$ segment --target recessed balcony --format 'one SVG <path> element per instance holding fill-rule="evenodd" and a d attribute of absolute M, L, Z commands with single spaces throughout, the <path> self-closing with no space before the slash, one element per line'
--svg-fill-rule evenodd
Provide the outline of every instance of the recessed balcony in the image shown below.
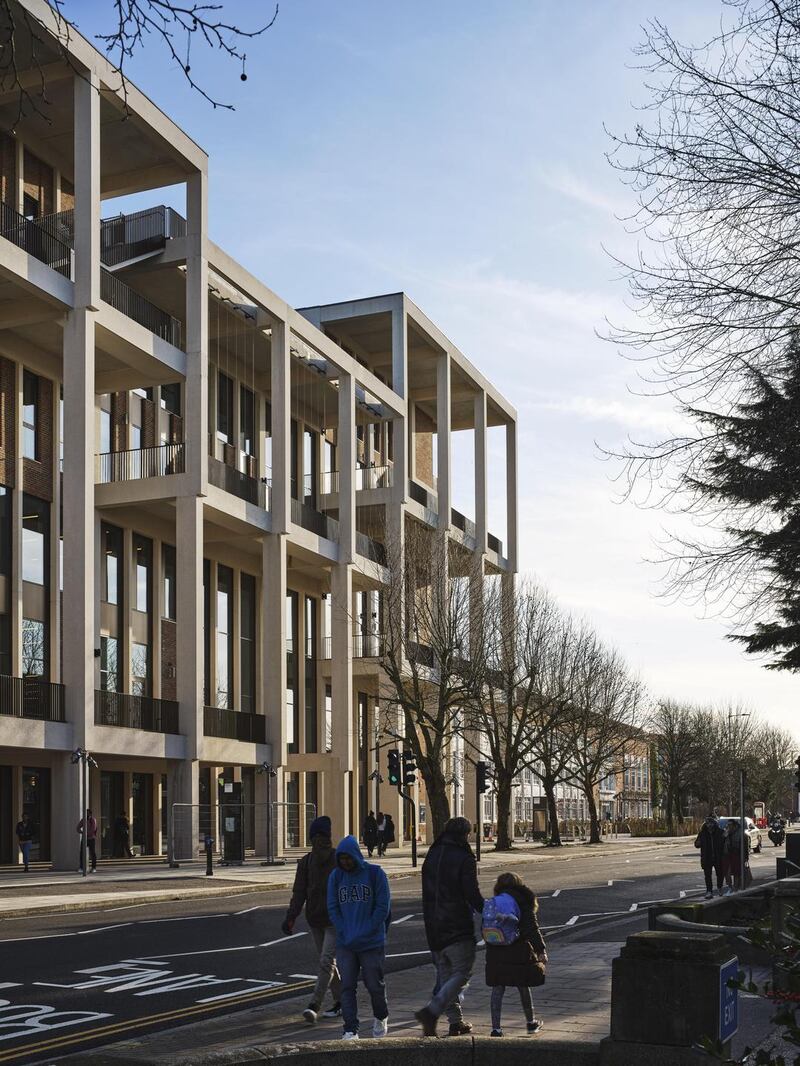
<path fill-rule="evenodd" d="M 339 541 L 339 522 L 327 515 L 317 510 L 313 506 L 291 497 L 291 518 L 292 522 L 317 535 L 332 541 Z"/>
<path fill-rule="evenodd" d="M 352 655 L 354 659 L 378 659 L 383 657 L 385 650 L 385 635 L 378 633 L 355 633 L 352 638 Z M 322 637 L 320 658 L 329 661 L 332 657 L 332 636 Z"/>
<path fill-rule="evenodd" d="M 182 347 L 182 326 L 180 321 L 131 288 L 116 275 L 101 266 L 100 273 L 100 291 L 101 299 L 126 316 L 177 348 Z"/>
<path fill-rule="evenodd" d="M 153 698 L 151 697 L 100 690 L 95 692 L 95 711 L 94 720 L 96 725 L 129 728 L 164 734 L 179 734 L 179 704 L 175 701 Z"/>
<path fill-rule="evenodd" d="M 65 694 L 63 685 L 49 682 L 37 677 L 17 677 L 0 675 L 0 715 L 10 717 L 31 719 L 48 722 L 65 722 Z"/>
<path fill-rule="evenodd" d="M 249 743 L 266 744 L 266 716 L 224 708 L 204 706 L 204 736 L 209 737 L 235 740 Z"/>
<path fill-rule="evenodd" d="M 96 455 L 96 483 L 101 484 L 138 480 L 156 477 L 164 477 L 185 472 L 185 443 L 173 443 L 152 447 L 114 452 L 103 453 Z"/>
<path fill-rule="evenodd" d="M 73 252 L 71 239 L 66 240 L 55 232 L 54 228 L 43 224 L 44 220 L 28 220 L 5 203 L 0 203 L 0 235 L 27 253 L 68 278 L 72 277 Z"/>
<path fill-rule="evenodd" d="M 356 552 L 360 555 L 384 567 L 387 567 L 387 554 L 385 544 L 375 540 L 364 533 L 356 531 Z"/>

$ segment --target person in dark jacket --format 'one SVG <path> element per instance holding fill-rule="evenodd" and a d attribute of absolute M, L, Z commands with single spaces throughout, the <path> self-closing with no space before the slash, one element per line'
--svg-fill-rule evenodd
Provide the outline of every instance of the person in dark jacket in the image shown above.
<path fill-rule="evenodd" d="M 321 815 L 312 822 L 309 831 L 312 848 L 298 863 L 291 900 L 281 930 L 287 935 L 292 935 L 295 923 L 305 906 L 306 918 L 319 958 L 317 979 L 310 1003 L 303 1013 L 303 1018 L 312 1025 L 316 1022 L 329 986 L 334 1001 L 332 1007 L 321 1015 L 326 1018 L 341 1017 L 341 982 L 336 963 L 336 934 L 327 909 L 327 883 L 336 863 L 331 835 L 332 827 L 330 818 Z"/>
<path fill-rule="evenodd" d="M 114 856 L 132 858 L 133 854 L 130 847 L 130 825 L 129 820 L 125 812 L 121 812 L 119 816 L 115 819 L 114 828 Z"/>
<path fill-rule="evenodd" d="M 378 824 L 373 811 L 370 810 L 364 822 L 362 833 L 364 842 L 368 852 L 368 857 L 372 858 L 373 852 L 378 844 Z"/>
<path fill-rule="evenodd" d="M 486 984 L 492 988 L 491 1005 L 492 1037 L 502 1037 L 501 1016 L 503 999 L 506 987 L 518 987 L 528 1033 L 537 1033 L 542 1027 L 542 1022 L 534 1017 L 531 987 L 543 983 L 543 966 L 547 961 L 546 946 L 539 928 L 537 916 L 538 904 L 535 896 L 516 874 L 508 872 L 499 876 L 494 888 L 494 896 L 506 893 L 515 899 L 520 912 L 519 938 L 510 944 L 500 945 L 486 944 Z"/>
<path fill-rule="evenodd" d="M 725 834 L 719 823 L 718 818 L 712 814 L 707 817 L 695 841 L 695 847 L 700 850 L 700 858 L 706 886 L 705 899 L 713 898 L 713 888 L 712 873 L 716 874 L 718 896 L 723 894 L 724 873 L 723 868 Z"/>
<path fill-rule="evenodd" d="M 478 886 L 476 862 L 468 841 L 471 826 L 466 818 L 451 818 L 430 849 L 422 867 L 423 910 L 427 940 L 436 971 L 436 981 L 430 1002 L 414 1015 L 422 1026 L 424 1036 L 435 1036 L 438 1018 L 446 1011 L 451 1037 L 472 1032 L 472 1025 L 464 1020 L 459 996 L 469 982 L 476 956 L 474 913 L 480 913 L 484 902 Z"/>
<path fill-rule="evenodd" d="M 394 843 L 396 838 L 394 823 L 391 814 L 385 814 L 384 847 L 384 855 L 388 845 Z"/>
<path fill-rule="evenodd" d="M 15 831 L 23 862 L 24 872 L 29 872 L 30 853 L 35 835 L 34 827 L 27 813 L 23 813 L 21 820 L 17 823 Z"/>

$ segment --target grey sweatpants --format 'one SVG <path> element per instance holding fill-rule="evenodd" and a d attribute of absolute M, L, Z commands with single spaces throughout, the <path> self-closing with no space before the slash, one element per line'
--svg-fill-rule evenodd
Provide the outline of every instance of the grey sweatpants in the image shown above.
<path fill-rule="evenodd" d="M 467 986 L 471 976 L 476 956 L 476 946 L 473 940 L 462 940 L 448 946 L 441 950 L 431 952 L 436 970 L 436 981 L 428 1008 L 436 1017 L 446 1012 L 449 1024 L 457 1024 L 463 1020 L 460 995 Z"/>
<path fill-rule="evenodd" d="M 310 927 L 311 932 L 319 958 L 317 979 L 311 1002 L 318 1009 L 322 1007 L 326 992 L 330 988 L 334 1003 L 340 1003 L 341 997 L 341 982 L 335 959 L 336 949 L 336 934 L 333 925 L 324 928 Z"/>

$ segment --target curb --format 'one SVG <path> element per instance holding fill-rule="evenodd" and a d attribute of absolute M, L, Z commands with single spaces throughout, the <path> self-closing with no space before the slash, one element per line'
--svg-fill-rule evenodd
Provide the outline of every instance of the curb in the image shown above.
<path fill-rule="evenodd" d="M 11 919 L 16 918 L 99 910 L 118 905 L 152 904 L 277 891 L 290 891 L 293 883 L 293 878 L 282 883 L 244 882 L 225 885 L 198 885 L 192 888 L 180 889 L 171 889 L 130 897 L 118 890 L 115 896 L 88 897 L 82 900 L 64 903 L 38 904 L 16 910 L 4 916 Z M 546 851 L 549 861 L 566 861 L 572 856 L 562 853 L 560 849 L 539 849 L 532 853 L 517 852 L 491 854 L 502 854 L 504 863 L 511 865 L 529 862 L 541 851 Z M 668 847 L 685 846 L 683 841 L 666 842 L 622 848 L 615 853 L 622 854 L 647 852 Z M 421 865 L 407 870 L 387 872 L 388 880 L 397 880 L 417 876 L 421 873 Z M 576 846 L 590 847 L 590 845 L 567 845 L 569 850 Z"/>

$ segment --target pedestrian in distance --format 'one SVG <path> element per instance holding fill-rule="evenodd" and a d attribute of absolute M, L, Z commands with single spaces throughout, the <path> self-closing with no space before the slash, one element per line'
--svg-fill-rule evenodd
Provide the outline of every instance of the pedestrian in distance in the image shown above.
<path fill-rule="evenodd" d="M 23 862 L 24 872 L 29 872 L 30 854 L 35 834 L 34 827 L 27 813 L 23 813 L 20 821 L 17 823 L 15 831 Z"/>
<path fill-rule="evenodd" d="M 87 853 L 91 859 L 91 873 L 96 873 L 97 860 L 96 849 L 97 822 L 90 808 L 86 810 L 86 826 Z M 84 873 L 82 840 L 79 852 L 79 862 L 78 873 Z M 77 832 L 82 835 L 84 827 L 84 819 L 81 819 L 77 827 Z"/>
<path fill-rule="evenodd" d="M 472 1031 L 472 1025 L 463 1019 L 461 996 L 471 977 L 476 955 L 474 913 L 482 913 L 484 902 L 478 885 L 476 861 L 468 840 L 471 827 L 467 818 L 451 818 L 428 852 L 422 867 L 422 885 L 423 911 L 427 943 L 431 951 L 436 977 L 432 995 L 427 1005 L 415 1013 L 425 1036 L 435 1036 L 439 1017 L 446 1012 L 450 1036 L 466 1035 Z"/>
<path fill-rule="evenodd" d="M 384 842 L 383 852 L 386 853 L 387 848 L 390 844 L 394 843 L 396 838 L 394 823 L 391 814 L 386 814 L 385 817 Z"/>
<path fill-rule="evenodd" d="M 712 814 L 706 818 L 696 839 L 694 846 L 700 850 L 701 866 L 704 874 L 706 889 L 705 898 L 710 900 L 713 896 L 713 885 L 712 874 L 716 874 L 718 896 L 723 894 L 724 874 L 724 854 L 725 834 L 716 816 Z"/>
<path fill-rule="evenodd" d="M 749 837 L 745 833 L 745 871 L 742 870 L 741 853 L 741 827 L 738 819 L 729 818 L 726 824 L 724 842 L 724 862 L 727 885 L 724 894 L 729 895 L 736 891 L 740 891 L 743 886 L 743 873 L 749 870 L 748 862 L 750 847 Z"/>
<path fill-rule="evenodd" d="M 114 851 L 115 857 L 123 857 L 132 858 L 133 854 L 130 847 L 130 825 L 129 820 L 125 812 L 121 812 L 115 820 L 114 827 Z"/>
<path fill-rule="evenodd" d="M 372 858 L 373 852 L 378 844 L 378 824 L 373 811 L 369 810 L 364 822 L 362 833 L 365 846 L 368 852 L 368 857 Z"/>
<path fill-rule="evenodd" d="M 386 849 L 386 826 L 387 828 L 386 816 L 379 810 L 376 817 L 377 837 L 376 841 L 378 857 L 382 857 Z"/>
<path fill-rule="evenodd" d="M 502 1037 L 502 1005 L 506 987 L 517 987 L 529 1034 L 541 1031 L 543 1023 L 534 1017 L 531 988 L 544 983 L 547 952 L 537 919 L 538 904 L 535 895 L 515 873 L 507 872 L 499 876 L 494 888 L 494 897 L 484 904 L 482 923 L 483 938 L 486 943 L 486 983 L 491 989 L 491 1037 Z"/>
<path fill-rule="evenodd" d="M 360 973 L 370 996 L 374 1018 L 372 1036 L 378 1038 L 386 1036 L 388 1029 L 388 1009 L 384 976 L 386 934 L 391 920 L 390 909 L 391 901 L 388 881 L 384 872 L 378 865 L 369 863 L 364 859 L 354 836 L 346 836 L 336 848 L 336 867 L 328 880 L 327 899 L 328 912 L 336 931 L 337 955 L 342 984 L 341 998 L 344 1040 L 358 1039 L 360 1027 L 357 1004 L 357 986 Z"/>
<path fill-rule="evenodd" d="M 321 1014 L 324 1019 L 341 1017 L 341 983 L 336 961 L 336 932 L 329 916 L 327 901 L 328 880 L 335 868 L 336 862 L 332 841 L 332 826 L 330 817 L 320 816 L 312 821 L 309 831 L 311 850 L 298 863 L 290 903 L 281 929 L 287 936 L 292 935 L 295 923 L 305 906 L 306 919 L 318 956 L 317 979 L 310 1003 L 301 1016 L 311 1025 L 317 1021 L 329 987 L 333 998 L 333 1005 Z"/>

